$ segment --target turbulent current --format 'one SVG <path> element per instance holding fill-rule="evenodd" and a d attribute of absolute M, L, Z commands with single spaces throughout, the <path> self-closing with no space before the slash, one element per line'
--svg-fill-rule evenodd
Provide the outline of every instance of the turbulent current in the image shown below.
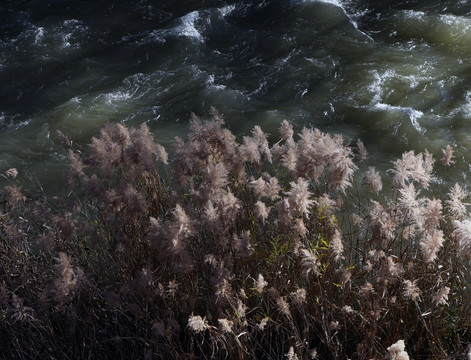
<path fill-rule="evenodd" d="M 441 176 L 448 181 L 466 181 L 471 157 L 471 0 L 386 1 L 348 0 L 219 1 L 213 0 L 119 1 L 3 0 L 0 4 L 0 173 L 15 166 L 24 180 L 51 189 L 62 181 L 66 154 L 55 130 L 68 134 L 82 148 L 106 121 L 121 122 L 132 127 L 146 121 L 160 143 L 168 146 L 175 135 L 185 135 L 190 112 L 206 117 L 212 105 L 225 115 L 227 126 L 238 135 L 246 134 L 257 124 L 275 138 L 280 122 L 287 118 L 299 131 L 304 125 L 339 134 L 352 144 L 360 137 L 369 150 L 371 163 L 384 170 L 405 150 L 429 151 L 439 157 L 445 145 L 452 144 L 458 164 Z"/>

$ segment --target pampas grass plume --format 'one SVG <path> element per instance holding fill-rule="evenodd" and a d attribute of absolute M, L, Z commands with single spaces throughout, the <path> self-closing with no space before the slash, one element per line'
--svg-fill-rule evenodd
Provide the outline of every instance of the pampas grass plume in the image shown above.
<path fill-rule="evenodd" d="M 386 360 L 409 360 L 409 356 L 407 352 L 405 350 L 405 345 L 404 340 L 398 340 L 396 343 L 387 348 L 388 353 L 386 358 L 388 359 Z"/>

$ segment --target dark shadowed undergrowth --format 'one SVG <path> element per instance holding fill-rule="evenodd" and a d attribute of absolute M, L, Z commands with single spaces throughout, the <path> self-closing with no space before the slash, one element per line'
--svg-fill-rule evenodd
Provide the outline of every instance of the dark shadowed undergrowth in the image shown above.
<path fill-rule="evenodd" d="M 354 148 L 345 145 L 342 138 L 305 128 L 296 136 L 288 121 L 281 124 L 279 142 L 271 147 L 259 126 L 240 141 L 225 127 L 221 117 L 214 109 L 208 122 L 192 117 L 188 139 L 176 138 L 169 156 L 163 147 L 156 144 L 146 125 L 131 130 L 121 125 L 106 124 L 84 153 L 69 148 L 70 170 L 66 179 L 71 190 L 65 197 L 23 196 L 13 168 L 4 174 L 12 183 L 4 189 L 0 225 L 0 356 L 4 359 L 403 359 L 469 359 L 470 330 L 469 261 L 471 257 L 471 221 L 468 216 L 465 189 L 458 184 L 446 190 L 434 179 L 432 154 L 407 152 L 391 165 L 392 192 L 384 193 L 380 173 L 372 167 L 360 174 L 357 165 L 367 154 L 360 140 Z M 439 166 L 453 166 L 452 148 L 446 148 Z"/>

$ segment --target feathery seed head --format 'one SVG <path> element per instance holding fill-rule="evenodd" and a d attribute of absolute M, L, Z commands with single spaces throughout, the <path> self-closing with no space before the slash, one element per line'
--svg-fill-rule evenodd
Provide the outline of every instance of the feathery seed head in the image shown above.
<path fill-rule="evenodd" d="M 445 149 L 442 149 L 443 155 L 441 161 L 444 166 L 450 166 L 450 165 L 455 163 L 454 159 L 453 161 L 454 156 L 452 147 L 448 144 Z"/>
<path fill-rule="evenodd" d="M 188 326 L 193 332 L 198 333 L 203 332 L 207 329 L 209 328 L 206 318 L 202 318 L 202 317 L 198 315 L 194 317 L 193 314 L 189 317 L 188 322 Z"/>

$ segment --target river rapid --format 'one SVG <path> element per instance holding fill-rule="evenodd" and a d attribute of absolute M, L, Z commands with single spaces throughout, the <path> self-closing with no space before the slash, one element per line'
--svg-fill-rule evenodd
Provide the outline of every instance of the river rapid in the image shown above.
<path fill-rule="evenodd" d="M 56 191 L 63 181 L 66 153 L 57 135 L 57 130 L 70 135 L 77 147 L 84 146 L 106 121 L 121 122 L 131 127 L 147 122 L 158 142 L 169 146 L 174 136 L 185 136 L 190 112 L 206 117 L 212 105 L 225 115 L 227 126 L 238 135 L 246 134 L 257 124 L 275 140 L 280 122 L 287 118 L 298 130 L 307 126 L 343 135 L 348 144 L 362 138 L 370 154 L 370 163 L 383 170 L 391 167 L 391 162 L 405 150 L 429 151 L 439 157 L 446 144 L 453 145 L 458 163 L 448 170 L 438 169 L 441 180 L 466 182 L 471 161 L 471 1 L 399 1 L 348 0 L 154 1 L 111 1 L 11 0 L 0 2 L 0 173 L 14 166 L 20 171 L 19 181 L 35 186 L 41 185 L 47 192 Z"/>

